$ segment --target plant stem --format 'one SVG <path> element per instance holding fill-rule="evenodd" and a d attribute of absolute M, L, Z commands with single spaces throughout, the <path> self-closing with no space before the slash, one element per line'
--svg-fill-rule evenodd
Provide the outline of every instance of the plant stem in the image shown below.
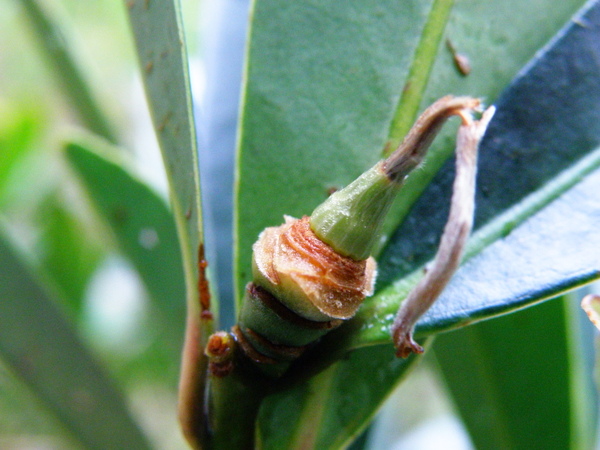
<path fill-rule="evenodd" d="M 203 424 L 197 424 L 206 427 L 208 435 L 207 446 L 211 449 L 237 449 L 254 448 L 255 430 L 255 424 L 260 404 L 269 390 L 269 386 L 273 381 L 258 372 L 236 342 L 233 335 L 225 332 L 218 332 L 211 336 L 206 351 L 210 361 L 208 375 L 206 406 L 208 411 Z"/>
<path fill-rule="evenodd" d="M 393 152 L 400 144 L 412 125 L 417 115 L 422 99 L 423 93 L 427 84 L 437 53 L 454 0 L 434 0 L 418 46 L 416 50 L 406 83 L 392 121 L 387 144 L 385 148 L 385 157 Z"/>

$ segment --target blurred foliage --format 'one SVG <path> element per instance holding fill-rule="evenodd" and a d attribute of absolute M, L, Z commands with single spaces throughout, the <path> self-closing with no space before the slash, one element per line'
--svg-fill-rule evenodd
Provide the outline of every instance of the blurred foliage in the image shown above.
<path fill-rule="evenodd" d="M 76 113 L 64 97 L 60 86 L 37 41 L 20 1 L 2 2 L 0 18 L 0 202 L 0 219 L 36 268 L 50 281 L 61 302 L 61 308 L 125 389 L 137 415 L 160 447 L 183 446 L 174 415 L 182 327 L 181 314 L 174 316 L 172 328 L 180 330 L 165 340 L 163 334 L 156 332 L 155 319 L 147 310 L 148 297 L 131 268 L 124 271 L 127 285 L 137 299 L 128 299 L 140 308 L 140 319 L 133 323 L 125 346 L 113 337 L 122 332 L 118 324 L 110 322 L 110 302 L 102 304 L 91 298 L 94 280 L 108 280 L 102 274 L 111 273 L 119 252 L 114 238 L 93 210 L 76 177 L 67 165 L 62 152 L 64 138 L 81 126 Z M 136 58 L 123 3 L 110 1 L 80 2 L 72 0 L 48 0 L 38 2 L 60 25 L 63 39 L 69 46 L 93 92 L 125 147 L 139 149 L 137 134 L 143 132 L 152 134 L 137 71 Z M 5 366 L 0 366 L 0 448 L 42 445 L 57 448 L 65 448 L 63 429 L 22 383 Z M 185 5 L 190 48 L 197 49 L 197 1 L 185 0 Z M 136 167 L 148 174 L 148 159 L 158 159 L 137 151 L 129 156 Z M 141 151 L 158 152 L 155 145 Z"/>
<path fill-rule="evenodd" d="M 159 448 L 183 447 L 174 415 L 180 339 L 176 332 L 167 336 L 159 331 L 149 299 L 154 293 L 141 287 L 140 278 L 119 251 L 119 239 L 94 211 L 93 200 L 81 191 L 81 182 L 66 162 L 62 151 L 64 138 L 81 125 L 73 108 L 66 100 L 54 75 L 44 59 L 18 0 L 3 2 L 0 17 L 0 187 L 0 220 L 10 232 L 35 268 L 41 272 L 61 302 L 59 309 L 66 314 L 124 391 L 137 419 Z M 144 145 L 153 140 L 150 122 L 137 73 L 136 57 L 122 2 L 104 1 L 48 0 L 40 3 L 60 22 L 62 32 L 109 121 L 125 148 L 137 149 L 127 157 L 132 160 L 132 173 L 137 175 L 157 151 L 153 141 L 147 149 Z M 73 444 L 66 441 L 61 427 L 16 376 L 0 362 L 0 448 L 22 447 L 40 445 L 63 448 Z M 196 25 L 198 2 L 185 0 L 183 4 L 190 54 L 197 53 L 198 34 Z M 103 288 L 120 281 L 111 276 L 111 268 L 122 266 L 126 282 L 117 289 L 125 296 L 113 302 L 98 302 L 98 292 L 107 295 Z M 167 315 L 172 320 L 171 331 L 180 327 L 181 314 Z M 371 362 L 372 350 L 365 349 L 355 356 Z M 150 135 L 141 144 L 139 134 Z M 368 367 L 364 361 L 359 361 L 360 368 Z M 344 364 L 350 365 L 356 362 L 349 358 Z M 124 317 L 123 310 L 136 317 Z M 336 417 L 329 421 L 337 427 Z M 346 394 L 340 387 L 340 397 Z"/>

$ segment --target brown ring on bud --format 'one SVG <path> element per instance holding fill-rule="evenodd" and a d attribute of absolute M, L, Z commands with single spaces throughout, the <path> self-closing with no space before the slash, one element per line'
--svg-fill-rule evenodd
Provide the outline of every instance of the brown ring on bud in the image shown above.
<path fill-rule="evenodd" d="M 232 327 L 232 333 L 236 341 L 239 345 L 246 356 L 250 359 L 256 363 L 261 364 L 273 365 L 279 362 L 274 359 L 266 356 L 258 352 L 250 343 L 246 338 L 239 327 L 236 325 Z"/>
<path fill-rule="evenodd" d="M 284 320 L 300 327 L 309 329 L 322 330 L 326 329 L 329 330 L 339 327 L 343 322 L 341 319 L 335 319 L 324 322 L 308 320 L 300 316 L 288 308 L 265 289 L 253 283 L 249 283 L 247 289 L 249 294 L 260 301 L 268 308 Z"/>
<path fill-rule="evenodd" d="M 331 247 L 319 239 L 310 228 L 309 217 L 304 216 L 301 220 L 286 218 L 286 223 L 278 227 L 266 228 L 253 248 L 254 252 L 253 258 L 255 283 L 259 284 L 296 313 L 309 320 L 320 321 L 329 321 L 333 319 L 347 319 L 353 316 L 365 297 L 372 294 L 375 275 L 375 261 L 371 258 L 359 261 L 340 255 Z"/>
<path fill-rule="evenodd" d="M 270 354 L 265 356 L 271 357 L 279 362 L 286 361 L 292 361 L 300 357 L 308 347 L 306 346 L 296 347 L 277 344 L 273 343 L 269 340 L 253 330 L 246 328 L 242 330 L 240 330 L 247 338 L 247 340 L 254 343 L 252 346 L 255 350 L 263 355 L 266 351 Z M 257 346 L 261 346 L 262 351 L 256 348 Z"/>

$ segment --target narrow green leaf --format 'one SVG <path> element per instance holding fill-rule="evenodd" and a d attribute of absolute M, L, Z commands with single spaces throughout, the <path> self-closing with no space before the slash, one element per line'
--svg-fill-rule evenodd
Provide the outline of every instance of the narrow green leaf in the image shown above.
<path fill-rule="evenodd" d="M 118 152 L 104 143 L 87 137 L 66 144 L 66 156 L 82 181 L 94 205 L 109 225 L 121 249 L 138 271 L 148 290 L 149 294 L 160 314 L 161 321 L 174 336 L 178 336 L 176 348 L 180 347 L 181 326 L 184 322 L 185 302 L 185 284 L 175 225 L 172 215 L 164 201 L 146 185 L 129 172 L 123 164 L 119 164 L 109 158 L 117 156 Z"/>
<path fill-rule="evenodd" d="M 109 122 L 95 99 L 82 71 L 68 44 L 69 41 L 64 38 L 61 27 L 48 11 L 40 5 L 39 0 L 20 0 L 35 33 L 37 40 L 54 71 L 62 89 L 84 124 L 91 131 L 115 143 L 115 138 Z"/>
<path fill-rule="evenodd" d="M 162 153 L 170 188 L 171 204 L 177 227 L 183 257 L 189 304 L 197 304 L 197 255 L 202 239 L 202 226 L 200 208 L 200 194 L 196 137 L 192 111 L 187 55 L 182 26 L 180 6 L 178 1 L 161 1 L 131 0 L 126 3 L 133 32 L 148 102 L 156 134 Z"/>
<path fill-rule="evenodd" d="M 469 430 L 475 447 L 491 449 L 592 449 L 595 436 L 595 395 L 591 380 L 591 367 L 583 360 L 583 343 L 580 337 L 582 324 L 591 328 L 591 324 L 582 323 L 578 303 L 572 295 L 547 302 L 537 307 L 438 336 L 434 345 L 435 352 L 449 389 L 455 400 L 455 405 Z"/>
<path fill-rule="evenodd" d="M 400 100 L 397 105 L 390 129 L 390 135 L 384 152 L 387 156 L 397 148 L 410 129 L 418 114 L 424 92 L 427 87 L 431 70 L 437 56 L 439 47 L 450 13 L 454 4 L 454 0 L 434 0 L 426 23 L 421 35 L 420 42 L 416 49 Z"/>
<path fill-rule="evenodd" d="M 130 415 L 123 396 L 113 384 L 57 308 L 53 296 L 32 272 L 23 259 L 4 234 L 0 233 L 0 345 L 0 356 L 23 380 L 61 422 L 72 436 L 87 448 L 99 449 L 116 448 L 151 448 Z"/>
<path fill-rule="evenodd" d="M 127 0 L 126 4 L 137 50 L 138 58 L 155 131 L 162 153 L 165 168 L 170 188 L 171 205 L 175 218 L 182 256 L 186 286 L 187 306 L 186 330 L 182 361 L 179 396 L 179 418 L 188 441 L 195 446 L 202 446 L 206 436 L 203 402 L 207 363 L 203 350 L 214 327 L 214 321 L 209 319 L 210 315 L 204 315 L 201 321 L 201 309 L 209 309 L 216 318 L 218 307 L 215 300 L 209 305 L 210 298 L 204 277 L 204 256 L 197 144 L 193 117 L 187 57 L 179 0 L 150 1 L 146 0 Z"/>

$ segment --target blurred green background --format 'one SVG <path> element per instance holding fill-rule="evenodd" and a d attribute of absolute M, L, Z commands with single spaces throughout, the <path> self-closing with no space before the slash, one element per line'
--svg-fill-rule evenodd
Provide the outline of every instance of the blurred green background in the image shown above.
<path fill-rule="evenodd" d="M 120 255 L 113 235 L 95 214 L 75 175 L 64 160 L 63 145 L 81 126 L 32 27 L 20 0 L 7 0 L 0 3 L 0 222 L 61 300 L 60 307 L 126 393 L 133 413 L 159 448 L 185 448 L 176 420 L 176 396 L 180 347 L 184 323 L 173 324 L 181 335 L 165 335 L 155 322 L 144 287 L 130 264 Z M 38 2 L 61 26 L 63 35 L 92 89 L 92 94 L 108 117 L 110 126 L 123 148 L 121 157 L 129 161 L 135 172 L 166 200 L 166 183 L 140 80 L 124 3 L 105 0 L 86 2 L 71 0 Z M 69 446 L 59 425 L 25 386 L 0 360 L 0 448 L 63 448 Z M 198 54 L 198 1 L 182 1 L 191 56 Z M 194 81 L 201 84 L 201 76 Z"/>

